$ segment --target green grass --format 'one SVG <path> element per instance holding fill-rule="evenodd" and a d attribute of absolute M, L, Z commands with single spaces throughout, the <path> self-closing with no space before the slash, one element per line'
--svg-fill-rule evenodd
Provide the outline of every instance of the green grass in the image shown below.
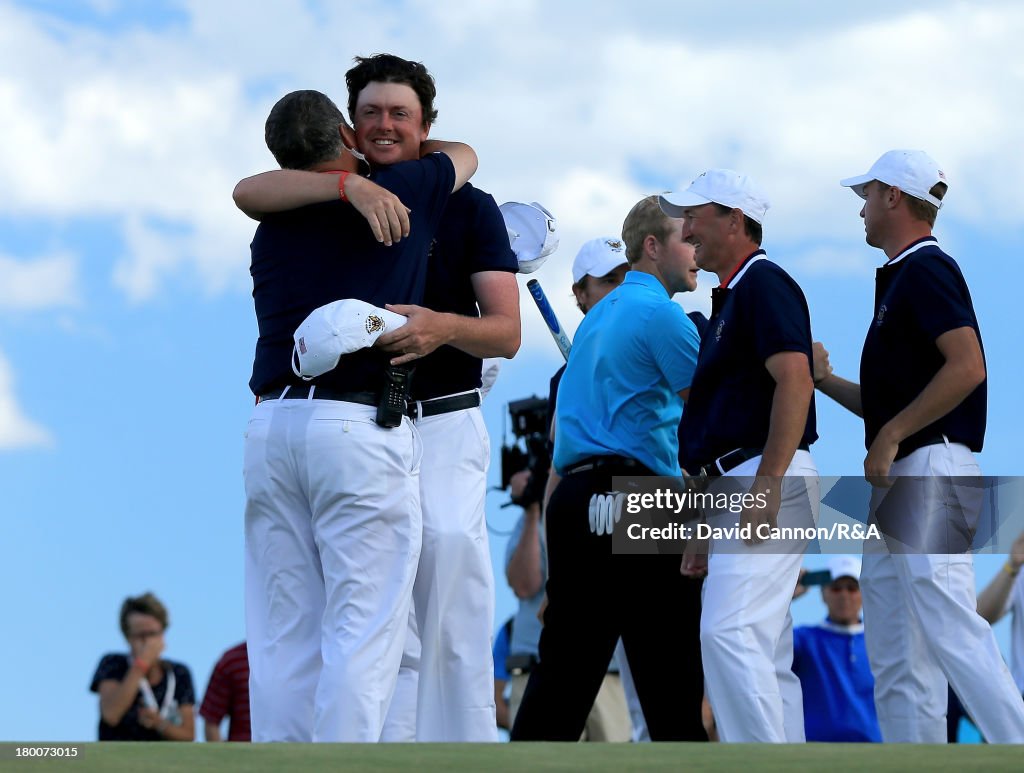
<path fill-rule="evenodd" d="M 834 773 L 869 770 L 873 773 L 914 770 L 941 771 L 1021 770 L 1024 765 L 1024 746 L 827 745 L 815 744 L 796 746 L 689 744 L 499 744 L 335 745 L 289 744 L 258 745 L 81 743 L 77 759 L 15 759 L 12 744 L 0 744 L 0 770 L 64 771 L 68 773 L 174 771 L 231 773 L 235 771 L 250 773 L 309 770 L 352 771 L 479 771 L 496 772 L 579 771 L 698 771 L 746 770 L 758 773 L 790 773 L 805 769 Z"/>

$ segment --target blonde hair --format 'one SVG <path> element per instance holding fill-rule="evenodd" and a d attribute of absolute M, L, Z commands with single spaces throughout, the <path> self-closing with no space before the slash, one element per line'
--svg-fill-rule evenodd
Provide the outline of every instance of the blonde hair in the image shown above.
<path fill-rule="evenodd" d="M 643 243 L 648 235 L 652 235 L 663 245 L 668 239 L 672 228 L 671 220 L 661 209 L 657 194 L 646 197 L 633 206 L 623 222 L 622 231 L 622 239 L 625 244 L 625 255 L 628 263 L 633 266 L 643 255 Z"/>

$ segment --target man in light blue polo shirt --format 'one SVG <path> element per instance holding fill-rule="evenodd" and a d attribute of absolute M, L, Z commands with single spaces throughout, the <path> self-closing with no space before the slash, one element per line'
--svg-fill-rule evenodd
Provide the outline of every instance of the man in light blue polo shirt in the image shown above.
<path fill-rule="evenodd" d="M 630 265 L 625 281 L 587 314 L 577 332 L 557 401 L 554 464 L 560 479 L 548 502 L 546 517 L 548 556 L 547 606 L 539 647 L 539 662 L 532 672 L 512 733 L 512 740 L 578 740 L 617 641 L 621 635 L 652 740 L 705 740 L 696 704 L 694 723 L 683 717 L 678 697 L 688 691 L 691 674 L 679 665 L 695 655 L 681 650 L 680 642 L 688 639 L 684 617 L 678 611 L 679 584 L 691 581 L 680 576 L 678 555 L 613 555 L 611 534 L 591 531 L 588 513 L 592 495 L 610 490 L 613 475 L 679 475 L 677 428 L 693 374 L 699 341 L 695 327 L 671 295 L 695 289 L 698 277 L 692 247 L 682 241 L 680 222 L 663 216 L 656 197 L 646 197 L 631 210 L 622 227 L 626 258 Z"/>

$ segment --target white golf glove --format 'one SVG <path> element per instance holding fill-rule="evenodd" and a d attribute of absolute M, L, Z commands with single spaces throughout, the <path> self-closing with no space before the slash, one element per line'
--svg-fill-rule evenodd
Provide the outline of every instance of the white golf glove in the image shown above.
<path fill-rule="evenodd" d="M 592 495 L 589 504 L 589 523 L 591 532 L 599 535 L 612 534 L 614 526 L 621 518 L 626 495 L 621 492 L 608 492 L 610 493 Z"/>

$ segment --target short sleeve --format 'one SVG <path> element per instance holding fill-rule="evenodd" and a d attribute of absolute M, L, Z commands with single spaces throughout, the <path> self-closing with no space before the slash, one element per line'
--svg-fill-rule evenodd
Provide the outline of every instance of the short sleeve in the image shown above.
<path fill-rule="evenodd" d="M 173 666 L 176 681 L 174 697 L 179 706 L 188 705 L 193 705 L 195 702 L 195 694 L 193 682 L 191 674 L 187 666 L 176 662 Z"/>
<path fill-rule="evenodd" d="M 466 234 L 470 241 L 470 248 L 468 252 L 468 273 L 476 273 L 486 271 L 499 271 L 514 272 L 518 271 L 518 262 L 510 246 L 508 232 L 499 208 L 491 195 L 474 190 L 474 227 Z"/>
<path fill-rule="evenodd" d="M 98 687 L 101 682 L 107 680 L 114 680 L 120 682 L 129 670 L 128 657 L 122 654 L 106 654 L 102 658 L 94 674 L 90 687 L 90 691 L 94 692 L 98 692 Z"/>
<path fill-rule="evenodd" d="M 933 340 L 952 330 L 964 327 L 975 327 L 974 316 L 966 284 L 955 266 L 938 257 L 926 257 L 907 264 L 905 279 L 913 290 L 907 296 L 914 311 L 914 316 L 927 336 Z"/>
<path fill-rule="evenodd" d="M 225 666 L 226 654 L 217 663 L 211 675 L 199 713 L 206 721 L 219 724 L 227 713 L 230 696 L 230 683 Z"/>
<path fill-rule="evenodd" d="M 696 327 L 678 304 L 671 302 L 662 305 L 651 317 L 651 323 L 656 333 L 650 337 L 650 350 L 658 368 L 665 377 L 674 393 L 688 388 L 692 383 L 700 342 Z"/>
<path fill-rule="evenodd" d="M 757 294 L 744 307 L 750 310 L 752 317 L 750 328 L 753 332 L 755 353 L 762 362 L 779 352 L 796 351 L 811 356 L 810 324 L 806 301 L 798 285 L 785 272 L 769 263 L 750 277 L 757 280 L 743 289 Z"/>

